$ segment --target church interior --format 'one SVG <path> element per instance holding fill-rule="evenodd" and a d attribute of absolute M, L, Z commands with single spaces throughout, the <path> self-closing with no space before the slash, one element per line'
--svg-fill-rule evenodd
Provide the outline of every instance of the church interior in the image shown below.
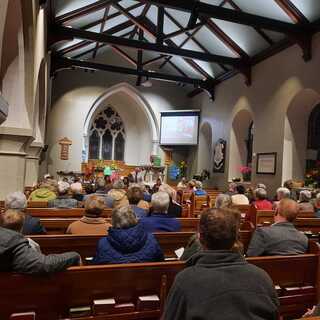
<path fill-rule="evenodd" d="M 320 0 L 0 0 L 0 320 L 77 319 L 81 320 L 154 319 L 170 320 L 215 319 L 320 319 L 320 80 Z M 223 253 L 227 262 L 219 260 Z"/>

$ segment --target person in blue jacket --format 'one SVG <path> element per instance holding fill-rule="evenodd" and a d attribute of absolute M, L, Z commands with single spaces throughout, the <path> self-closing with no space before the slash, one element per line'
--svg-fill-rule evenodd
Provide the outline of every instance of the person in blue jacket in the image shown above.
<path fill-rule="evenodd" d="M 100 239 L 97 246 L 96 255 L 93 260 L 92 264 L 127 263 L 152 262 L 163 261 L 164 257 L 160 247 L 156 239 L 152 233 L 146 232 L 141 223 L 137 219 L 135 214 L 130 206 L 125 206 L 113 210 L 112 215 L 112 226 L 108 231 L 108 236 L 104 237 Z"/>
<path fill-rule="evenodd" d="M 173 232 L 180 231 L 181 225 L 179 221 L 175 218 L 167 214 L 169 206 L 170 200 L 168 193 L 160 191 L 152 195 L 151 203 L 152 211 L 150 215 L 141 219 L 141 222 L 146 231 L 150 232 L 154 232 L 158 231 L 163 232 Z"/>

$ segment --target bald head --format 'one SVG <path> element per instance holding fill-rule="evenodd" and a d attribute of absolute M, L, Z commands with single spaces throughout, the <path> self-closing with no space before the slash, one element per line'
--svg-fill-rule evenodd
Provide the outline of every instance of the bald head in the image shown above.
<path fill-rule="evenodd" d="M 299 210 L 299 208 L 297 202 L 293 200 L 289 199 L 282 199 L 279 204 L 278 209 L 278 215 L 279 215 L 289 222 L 293 222 L 296 218 L 298 214 Z"/>

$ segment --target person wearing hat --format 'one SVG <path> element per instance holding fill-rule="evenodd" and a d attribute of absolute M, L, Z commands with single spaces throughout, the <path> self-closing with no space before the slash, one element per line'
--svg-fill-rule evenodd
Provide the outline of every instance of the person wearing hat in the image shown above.
<path fill-rule="evenodd" d="M 57 198 L 53 200 L 48 202 L 48 207 L 55 208 L 76 208 L 78 203 L 77 200 L 74 199 L 69 196 L 69 191 L 70 187 L 69 183 L 62 181 L 61 180 L 58 184 L 58 196 Z"/>
<path fill-rule="evenodd" d="M 18 212 L 22 215 L 24 215 L 24 220 L 22 229 L 21 233 L 24 235 L 39 234 L 45 234 L 46 232 L 45 228 L 42 226 L 39 219 L 31 216 L 31 215 L 25 213 L 25 210 L 27 206 L 27 201 L 26 197 L 22 192 L 18 191 L 8 194 L 5 199 L 5 210 L 10 210 L 10 209 L 14 210 Z"/>

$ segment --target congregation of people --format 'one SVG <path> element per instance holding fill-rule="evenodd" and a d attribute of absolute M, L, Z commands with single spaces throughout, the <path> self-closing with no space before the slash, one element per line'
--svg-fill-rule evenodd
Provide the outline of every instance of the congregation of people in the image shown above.
<path fill-rule="evenodd" d="M 264 184 L 258 184 L 254 190 L 245 188 L 242 184 L 231 183 L 227 191 L 218 195 L 212 208 L 206 209 L 201 213 L 199 229 L 189 240 L 180 259 L 186 262 L 186 268 L 178 274 L 168 296 L 163 319 L 213 319 L 219 313 L 224 314 L 228 308 L 226 319 L 278 319 L 279 301 L 271 279 L 266 272 L 248 263 L 244 257 L 304 254 L 308 249 L 308 238 L 301 232 L 296 229 L 293 224 L 300 211 L 314 212 L 317 217 L 320 211 L 320 193 L 313 197 L 310 191 L 302 190 L 297 201 L 292 189 L 287 186 L 278 188 L 275 198 L 271 200 Z M 22 192 L 11 193 L 5 198 L 4 211 L 0 215 L 0 271 L 11 271 L 30 274 L 47 274 L 64 270 L 71 266 L 80 265 L 84 262 L 77 252 L 47 255 L 41 254 L 41 247 L 27 236 L 47 233 L 38 219 L 25 212 L 29 201 L 48 201 L 49 208 L 84 208 L 84 216 L 70 225 L 65 233 L 79 235 L 102 235 L 96 247 L 96 254 L 90 263 L 98 265 L 115 263 L 158 262 L 166 260 L 153 232 L 180 232 L 181 226 L 178 218 L 182 216 L 182 206 L 176 202 L 177 190 L 190 192 L 197 196 L 203 196 L 207 194 L 200 181 L 182 179 L 175 189 L 159 180 L 152 188 L 148 188 L 142 183 L 129 183 L 127 179 L 120 179 L 108 184 L 104 178 L 97 178 L 94 185 L 86 185 L 77 180 L 72 183 L 65 181 L 58 182 L 51 177 L 46 177 L 28 197 Z M 254 231 L 246 253 L 239 237 L 241 214 L 234 207 L 251 204 L 259 210 L 275 210 L 274 224 L 267 227 L 259 227 Z M 101 216 L 105 208 L 112 208 L 111 223 Z M 306 316 L 318 314 L 317 308 L 307 312 Z M 227 303 L 226 294 L 237 302 L 233 304 Z"/>

